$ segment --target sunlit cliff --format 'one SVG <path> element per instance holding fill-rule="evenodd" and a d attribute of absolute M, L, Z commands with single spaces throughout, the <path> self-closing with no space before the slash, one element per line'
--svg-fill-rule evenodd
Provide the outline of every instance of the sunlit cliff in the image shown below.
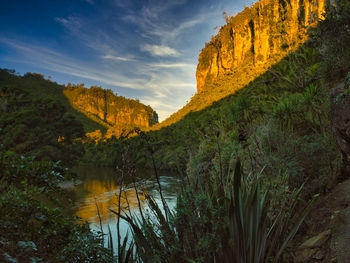
<path fill-rule="evenodd" d="M 108 130 L 105 136 L 110 137 L 113 135 L 119 136 L 122 130 L 127 130 L 136 127 L 143 129 L 151 127 L 158 122 L 158 115 L 151 107 L 143 104 L 136 100 L 128 99 L 122 96 L 118 96 L 111 91 L 97 87 L 86 88 L 80 85 L 68 85 L 64 90 L 64 95 L 66 96 L 73 107 L 104 126 L 109 129 Z"/>
<path fill-rule="evenodd" d="M 227 24 L 221 28 L 216 36 L 212 37 L 210 42 L 206 43 L 199 56 L 196 75 L 197 83 L 197 92 L 188 104 L 163 122 L 158 127 L 169 125 L 179 120 L 192 111 L 200 110 L 210 105 L 215 101 L 227 96 L 242 88 L 292 52 L 298 49 L 308 38 L 308 31 L 310 27 L 316 26 L 318 21 L 323 18 L 325 10 L 325 0 L 261 0 L 233 17 L 226 17 Z"/>

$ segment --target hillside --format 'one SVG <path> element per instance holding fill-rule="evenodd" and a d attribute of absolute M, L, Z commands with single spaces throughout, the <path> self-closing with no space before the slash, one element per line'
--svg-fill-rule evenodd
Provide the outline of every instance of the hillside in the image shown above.
<path fill-rule="evenodd" d="M 84 88 L 83 85 L 65 87 L 45 79 L 43 75 L 35 73 L 28 73 L 23 76 L 16 75 L 14 70 L 0 69 L 0 140 L 1 150 L 11 150 L 21 154 L 28 154 L 36 157 L 55 161 L 62 160 L 68 163 L 81 157 L 83 150 L 76 140 L 88 135 L 99 134 L 99 139 L 104 135 L 109 138 L 113 135 L 119 136 L 123 130 L 127 130 L 137 127 L 141 129 L 146 129 L 158 121 L 157 115 L 151 107 L 144 105 L 137 101 L 114 95 L 112 91 L 103 89 L 98 87 Z"/>
<path fill-rule="evenodd" d="M 295 0 L 288 1 L 282 0 L 262 0 L 233 17 L 227 17 L 227 24 L 222 27 L 216 36 L 212 37 L 210 42 L 206 43 L 199 56 L 196 75 L 197 83 L 197 93 L 191 98 L 190 102 L 177 112 L 172 115 L 160 124 L 155 126 L 155 128 L 165 127 L 180 120 L 188 113 L 200 110 L 246 86 L 252 81 L 278 63 L 284 58 L 298 49 L 309 38 L 308 32 L 311 27 L 315 27 L 325 12 L 325 0 L 307 0 L 303 1 Z"/>
<path fill-rule="evenodd" d="M 53 99 L 58 102 L 70 113 L 80 122 L 83 124 L 85 132 L 90 132 L 99 129 L 106 130 L 103 126 L 88 118 L 84 115 L 71 107 L 69 102 L 63 93 L 63 87 L 52 81 L 44 79 L 43 75 L 35 73 L 28 73 L 23 76 L 24 77 L 13 74 L 6 70 L 0 69 L 0 87 L 5 87 L 5 86 L 18 89 L 27 93 L 30 100 L 39 99 L 43 99 L 48 98 Z M 10 71 L 14 74 L 16 72 Z"/>

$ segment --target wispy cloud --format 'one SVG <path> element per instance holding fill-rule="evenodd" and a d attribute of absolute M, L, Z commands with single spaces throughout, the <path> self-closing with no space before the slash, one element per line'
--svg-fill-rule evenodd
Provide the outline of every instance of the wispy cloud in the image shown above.
<path fill-rule="evenodd" d="M 200 15 L 192 20 L 188 20 L 178 24 L 175 26 L 169 28 L 169 26 L 165 26 L 156 22 L 155 23 L 152 27 L 148 28 L 147 34 L 154 36 L 157 36 L 162 44 L 174 43 L 179 37 L 182 34 L 187 30 L 192 28 L 204 22 L 205 21 L 204 16 Z"/>
<path fill-rule="evenodd" d="M 130 57 L 124 57 L 109 55 L 105 55 L 100 57 L 103 59 L 109 60 L 120 61 L 128 62 L 133 61 L 137 61 L 134 58 Z"/>
<path fill-rule="evenodd" d="M 86 63 L 77 61 L 60 53 L 45 47 L 39 46 L 35 46 L 17 42 L 11 40 L 0 38 L 0 42 L 3 42 L 17 51 L 22 55 L 22 63 L 37 65 L 36 64 L 44 66 L 52 71 L 66 74 L 82 78 L 98 81 L 116 87 L 122 87 L 141 90 L 147 88 L 142 85 L 145 80 L 142 80 L 138 78 L 133 78 L 131 79 L 117 72 L 107 71 L 96 69 L 99 67 L 91 67 L 86 65 Z"/>
<path fill-rule="evenodd" d="M 55 18 L 55 19 L 58 23 L 62 24 L 64 27 L 70 31 L 75 32 L 81 27 L 81 20 L 77 17 L 71 15 L 66 18 L 58 17 Z"/>
<path fill-rule="evenodd" d="M 159 114 L 160 120 L 163 120 L 182 105 L 184 100 L 182 96 L 188 96 L 188 91 L 192 92 L 195 88 L 195 84 L 191 76 L 195 73 L 194 65 L 186 63 L 152 63 L 140 64 L 137 62 L 130 62 L 135 64 L 131 67 L 121 69 L 117 67 L 110 67 L 106 69 L 101 65 L 92 65 L 83 61 L 78 61 L 61 53 L 46 47 L 21 42 L 4 38 L 0 38 L 0 43 L 7 45 L 16 51 L 20 55 L 16 57 L 16 62 L 32 65 L 39 65 L 53 72 L 57 72 L 82 79 L 95 81 L 120 93 L 120 88 L 136 91 L 139 95 L 134 98 L 139 98 L 143 103 L 151 105 Z M 104 59 L 110 59 L 123 60 L 127 58 L 106 55 Z M 176 69 L 176 75 L 172 71 Z M 182 79 L 177 77 L 182 75 Z M 192 69 L 189 73 L 188 69 Z"/>
<path fill-rule="evenodd" d="M 147 52 L 153 56 L 162 56 L 160 57 L 167 56 L 175 57 L 179 56 L 179 52 L 176 50 L 170 47 L 161 45 L 152 45 L 146 44 L 141 46 L 141 50 Z"/>
<path fill-rule="evenodd" d="M 183 63 L 152 63 L 148 65 L 151 67 L 158 68 L 188 68 L 196 68 L 196 66 L 195 64 Z"/>

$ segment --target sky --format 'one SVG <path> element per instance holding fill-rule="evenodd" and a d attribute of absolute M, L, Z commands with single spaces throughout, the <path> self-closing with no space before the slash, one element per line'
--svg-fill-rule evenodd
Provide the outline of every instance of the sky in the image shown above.
<path fill-rule="evenodd" d="M 216 32 L 216 28 L 225 24 L 224 11 L 230 15 L 236 14 L 251 4 L 252 0 L 73 0 L 21 0 L 1 0 L 0 19 L 0 68 L 14 69 L 21 74 L 32 72 L 40 73 L 60 84 L 72 83 L 77 84 L 84 83 L 86 87 L 99 86 L 112 90 L 119 95 L 129 98 L 137 99 L 156 110 L 161 121 L 184 106 L 196 92 L 196 84 L 195 73 L 200 51 Z"/>

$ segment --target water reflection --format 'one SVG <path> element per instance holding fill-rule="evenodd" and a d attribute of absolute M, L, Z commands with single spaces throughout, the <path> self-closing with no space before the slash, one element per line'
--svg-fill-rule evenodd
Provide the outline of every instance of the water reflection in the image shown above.
<path fill-rule="evenodd" d="M 110 182 L 107 186 L 106 182 L 95 180 L 88 181 L 83 181 L 83 191 L 87 193 L 84 198 L 78 201 L 76 215 L 86 221 L 95 223 L 99 221 L 97 210 L 97 205 L 98 207 L 99 213 L 103 223 L 107 222 L 114 218 L 114 214 L 110 212 L 110 209 L 114 211 L 119 212 L 119 193 L 121 194 L 120 199 L 120 206 L 123 211 L 125 211 L 130 207 L 131 211 L 138 207 L 138 200 L 136 194 L 137 192 L 141 207 L 143 207 L 145 203 L 145 196 L 144 192 L 139 190 L 137 191 L 133 188 L 120 189 L 119 185 L 117 185 L 113 182 Z"/>
<path fill-rule="evenodd" d="M 85 167 L 77 167 L 75 171 L 83 182 L 73 188 L 76 197 L 75 204 L 75 212 L 77 216 L 88 222 L 93 230 L 100 231 L 100 223 L 97 208 L 98 207 L 103 225 L 103 231 L 108 234 L 108 224 L 111 228 L 114 243 L 117 242 L 116 237 L 116 215 L 109 211 L 111 210 L 118 211 L 118 200 L 120 188 L 119 181 L 120 175 L 110 168 Z M 138 193 L 141 207 L 146 207 L 145 193 L 152 196 L 158 204 L 162 207 L 158 189 L 158 186 L 152 171 L 142 171 L 142 173 L 137 174 L 137 178 L 129 179 L 124 183 L 129 184 L 127 188 L 123 190 L 120 202 L 122 210 L 126 210 L 129 206 L 131 212 L 137 216 L 139 213 L 139 206 L 136 193 Z M 160 172 L 160 180 L 164 196 L 170 208 L 174 208 L 176 201 L 176 193 L 180 183 L 176 177 L 168 172 Z M 122 220 L 120 224 L 122 237 L 125 236 L 130 226 Z M 135 180 L 135 184 L 130 182 Z"/>

